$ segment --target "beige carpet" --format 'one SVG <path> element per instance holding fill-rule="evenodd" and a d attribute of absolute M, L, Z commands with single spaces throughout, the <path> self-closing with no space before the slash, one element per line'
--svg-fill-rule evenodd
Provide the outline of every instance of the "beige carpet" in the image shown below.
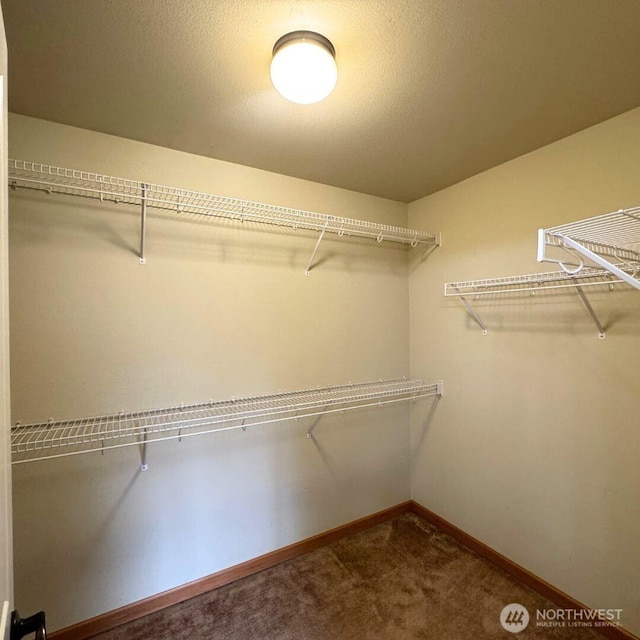
<path fill-rule="evenodd" d="M 98 636 L 99 640 L 415 640 L 423 639 L 444 640 L 570 639 L 591 640 L 602 638 L 592 630 L 575 628 L 542 628 L 536 626 L 535 610 L 553 607 L 544 598 L 517 583 L 502 572 L 413 514 L 406 515 L 277 566 Z M 524 605 L 532 615 L 530 625 L 518 634 L 509 633 L 500 626 L 499 615 L 504 606 L 514 602 Z"/>

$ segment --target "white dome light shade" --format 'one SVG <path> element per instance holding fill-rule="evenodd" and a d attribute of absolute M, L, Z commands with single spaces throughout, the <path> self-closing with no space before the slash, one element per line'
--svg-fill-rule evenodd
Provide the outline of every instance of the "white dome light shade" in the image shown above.
<path fill-rule="evenodd" d="M 271 79 L 278 92 L 289 101 L 300 104 L 310 104 L 318 102 L 327 97 L 334 89 L 338 77 L 334 48 L 330 41 L 320 34 L 308 31 L 296 31 L 281 37 L 274 46 L 271 67 Z"/>

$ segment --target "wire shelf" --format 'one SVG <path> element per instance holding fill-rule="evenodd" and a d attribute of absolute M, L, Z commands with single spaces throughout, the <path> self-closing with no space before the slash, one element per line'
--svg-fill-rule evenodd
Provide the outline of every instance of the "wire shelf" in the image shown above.
<path fill-rule="evenodd" d="M 640 207 L 633 207 L 555 227 L 539 230 L 538 243 L 538 261 L 556 262 L 568 273 L 577 274 L 585 269 L 584 260 L 589 260 L 636 288 L 640 290 L 640 280 L 638 272 L 640 271 Z M 549 257 L 546 251 L 547 247 L 556 247 L 565 250 L 578 259 L 577 266 L 565 261 Z"/>
<path fill-rule="evenodd" d="M 464 305 L 471 316 L 480 327 L 486 336 L 488 328 L 480 315 L 473 306 L 469 299 L 475 300 L 482 296 L 502 294 L 515 294 L 527 292 L 532 295 L 542 292 L 569 289 L 576 291 L 598 331 L 598 337 L 603 340 L 606 336 L 605 328 L 585 294 L 584 289 L 599 286 L 607 286 L 612 290 L 616 283 L 629 284 L 627 278 L 634 278 L 636 271 L 633 265 L 622 263 L 613 265 L 620 277 L 613 274 L 610 269 L 587 267 L 581 265 L 575 272 L 559 271 L 538 273 L 479 280 L 445 283 L 443 295 L 458 297 Z"/>
<path fill-rule="evenodd" d="M 15 188 L 29 188 L 54 193 L 84 197 L 112 203 L 139 205 L 145 203 L 147 207 L 185 215 L 187 214 L 288 227 L 292 229 L 300 229 L 334 233 L 340 236 L 356 236 L 409 244 L 413 246 L 422 245 L 435 246 L 439 244 L 439 234 L 388 225 L 284 207 L 135 181 L 88 172 L 13 159 L 9 159 L 9 185 Z"/>
<path fill-rule="evenodd" d="M 496 294 L 529 292 L 534 293 L 566 288 L 602 286 L 610 286 L 616 283 L 624 283 L 622 279 L 616 277 L 607 270 L 597 268 L 585 267 L 577 274 L 570 274 L 563 271 L 556 271 L 487 279 L 446 283 L 444 296 L 476 296 Z M 631 275 L 634 270 L 627 265 L 622 264 L 618 267 Z"/>
<path fill-rule="evenodd" d="M 14 426 L 11 430 L 12 463 L 15 464 L 143 444 L 150 442 L 177 439 L 220 431 L 239 429 L 281 421 L 322 415 L 423 398 L 442 394 L 442 382 L 427 384 L 420 380 L 402 378 L 383 381 L 328 387 L 256 397 L 126 413 Z"/>

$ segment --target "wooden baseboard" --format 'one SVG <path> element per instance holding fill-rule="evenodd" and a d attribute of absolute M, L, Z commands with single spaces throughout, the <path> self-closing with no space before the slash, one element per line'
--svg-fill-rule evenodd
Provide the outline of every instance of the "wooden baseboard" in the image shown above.
<path fill-rule="evenodd" d="M 433 525 L 437 528 L 480 556 L 497 566 L 521 583 L 538 593 L 561 608 L 566 609 L 572 609 L 589 610 L 589 608 L 565 593 L 478 540 L 449 522 L 416 502 L 411 501 L 409 510 Z M 605 637 L 615 640 L 640 640 L 638 637 L 620 627 L 601 627 L 596 630 Z"/>
<path fill-rule="evenodd" d="M 414 501 L 409 501 L 282 548 L 200 579 L 136 602 L 49 634 L 50 640 L 87 640 L 93 636 L 209 591 L 329 544 L 397 517 L 407 512 L 411 512 L 422 518 L 463 545 L 500 568 L 520 582 L 562 608 L 588 610 L 589 608 L 429 510 Z M 640 640 L 638 637 L 619 627 L 604 627 L 597 630 L 604 636 L 613 640 Z"/>
<path fill-rule="evenodd" d="M 261 571 L 285 561 L 325 546 L 338 540 L 385 522 L 411 510 L 411 502 L 407 501 L 398 505 L 274 551 L 186 584 L 130 604 L 87 620 L 48 634 L 49 640 L 86 640 L 96 635 L 160 610 Z"/>

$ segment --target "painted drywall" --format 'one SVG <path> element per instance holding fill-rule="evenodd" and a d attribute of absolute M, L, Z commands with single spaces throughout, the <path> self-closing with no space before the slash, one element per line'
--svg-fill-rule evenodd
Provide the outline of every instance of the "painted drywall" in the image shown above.
<path fill-rule="evenodd" d="M 137 261 L 139 213 L 134 209 L 20 190 L 10 196 L 12 420 L 26 422 L 158 407 L 401 376 L 408 374 L 408 253 L 399 246 L 365 240 L 329 239 L 320 246 L 317 268 L 307 278 L 303 273 L 317 237 L 315 233 L 278 231 L 234 223 L 213 223 L 149 213 L 146 266 Z M 57 629 L 195 579 L 409 499 L 409 448 L 408 407 L 398 405 L 324 418 L 315 428 L 313 441 L 305 437 L 308 423 L 282 423 L 149 446 L 149 471 L 140 472 L 140 452 L 134 448 L 14 466 L 14 491 L 16 602 L 25 612 L 46 609 L 50 629 Z M 406 225 L 406 206 L 399 203 L 25 117 L 10 116 L 10 157 L 356 218 Z"/>
<path fill-rule="evenodd" d="M 0 239 L 0 638 L 9 638 L 8 613 L 13 602 L 13 574 L 11 482 L 10 445 L 10 389 L 9 342 L 9 286 L 8 271 L 9 259 L 8 236 L 7 176 L 7 102 L 6 98 L 7 80 L 7 51 L 2 13 L 0 8 Z"/>
<path fill-rule="evenodd" d="M 640 204 L 640 108 L 589 129 L 409 205 L 409 226 L 442 230 L 444 246 L 424 263 L 410 261 L 410 368 L 412 376 L 441 377 L 446 381 L 446 397 L 429 423 L 422 418 L 412 419 L 412 498 L 592 608 L 623 608 L 622 624 L 634 633 L 640 633 L 640 508 L 638 498 L 640 483 L 640 378 L 640 294 L 628 286 L 589 295 L 608 332 L 605 340 L 599 340 L 596 328 L 574 291 L 536 296 L 504 296 L 472 301 L 490 330 L 485 337 L 457 299 L 443 297 L 443 283 L 554 270 L 554 265 L 536 263 L 536 230 Z"/>

